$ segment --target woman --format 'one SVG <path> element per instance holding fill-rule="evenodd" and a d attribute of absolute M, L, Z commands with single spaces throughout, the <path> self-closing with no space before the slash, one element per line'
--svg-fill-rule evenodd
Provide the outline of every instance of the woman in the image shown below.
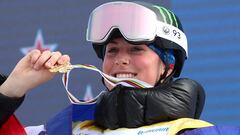
<path fill-rule="evenodd" d="M 102 68 L 104 73 L 116 78 L 135 79 L 140 80 L 139 86 L 143 84 L 141 81 L 147 83 L 148 88 L 134 87 L 129 87 L 132 81 L 126 81 L 128 85 L 120 84 L 114 84 L 104 78 L 104 83 L 107 89 L 97 100 L 97 102 L 85 105 L 78 105 L 74 104 L 64 110 L 48 121 L 45 126 L 25 128 L 25 131 L 29 134 L 37 134 L 45 132 L 49 135 L 54 134 L 112 134 L 176 134 L 192 128 L 208 127 L 213 125 L 206 122 L 198 120 L 193 120 L 199 118 L 203 108 L 204 102 L 204 92 L 202 87 L 195 81 L 188 79 L 173 79 L 180 75 L 184 62 L 188 55 L 187 48 L 187 40 L 180 22 L 174 13 L 164 8 L 149 3 L 137 2 L 110 2 L 97 7 L 91 14 L 89 20 L 87 32 L 87 40 L 91 42 L 95 51 L 99 58 L 103 60 L 103 64 Z M 63 65 L 70 62 L 70 57 L 59 52 L 54 52 L 33 50 L 23 58 L 21 59 L 7 79 L 0 87 L 0 92 L 9 97 L 22 97 L 31 89 L 53 78 L 55 74 L 48 71 L 56 65 Z"/>
<path fill-rule="evenodd" d="M 163 121 L 167 121 L 185 117 L 190 118 L 199 118 L 204 104 L 204 92 L 201 86 L 194 81 L 187 79 L 179 79 L 173 82 L 173 77 L 177 77 L 180 75 L 184 61 L 187 57 L 187 40 L 182 28 L 181 24 L 177 17 L 170 11 L 163 7 L 141 2 L 109 2 L 98 7 L 92 12 L 88 23 L 87 40 L 92 42 L 95 50 L 99 58 L 103 59 L 103 72 L 115 77 L 125 77 L 136 78 L 155 87 L 145 89 L 128 88 L 120 86 L 112 88 L 105 80 L 105 84 L 111 92 L 106 92 L 99 98 L 96 109 L 95 120 L 98 125 L 105 128 L 115 129 L 121 127 L 126 127 L 131 128 Z M 104 24 L 102 28 L 100 24 Z"/>

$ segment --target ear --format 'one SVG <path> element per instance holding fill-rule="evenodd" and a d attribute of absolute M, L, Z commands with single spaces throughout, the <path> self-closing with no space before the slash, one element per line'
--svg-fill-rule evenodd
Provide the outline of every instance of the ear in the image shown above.
<path fill-rule="evenodd" d="M 168 76 L 174 71 L 172 70 L 174 69 L 170 68 L 169 67 L 168 72 L 166 76 Z"/>

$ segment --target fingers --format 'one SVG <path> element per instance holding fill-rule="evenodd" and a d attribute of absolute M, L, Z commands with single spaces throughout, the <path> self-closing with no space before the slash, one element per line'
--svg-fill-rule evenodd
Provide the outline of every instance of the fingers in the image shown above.
<path fill-rule="evenodd" d="M 57 52 L 53 52 L 52 51 L 51 56 L 45 64 L 46 67 L 50 68 L 54 66 L 57 62 L 58 60 L 62 55 L 59 51 Z"/>
<path fill-rule="evenodd" d="M 51 56 L 51 52 L 49 51 L 45 51 L 41 53 L 36 61 L 33 66 L 33 68 L 37 70 L 41 69 L 41 68 L 47 61 Z"/>
<path fill-rule="evenodd" d="M 64 64 L 68 62 L 70 62 L 70 58 L 69 55 L 62 55 L 62 57 L 60 57 L 59 61 L 58 59 L 58 64 L 60 64 L 60 65 Z"/>
<path fill-rule="evenodd" d="M 62 55 L 61 52 L 57 51 L 58 52 L 45 51 L 41 53 L 39 50 L 34 50 L 32 51 L 31 51 L 29 55 L 30 55 L 31 60 L 30 61 L 32 65 L 33 68 L 37 70 L 41 69 L 44 65 L 45 68 L 51 68 L 55 65 L 59 65 L 63 64 L 67 62 L 70 62 L 70 57 L 67 55 Z"/>
<path fill-rule="evenodd" d="M 38 59 L 41 54 L 40 50 L 35 49 L 33 50 L 29 53 L 31 60 L 32 61 L 30 61 L 32 65 L 34 65 Z"/>

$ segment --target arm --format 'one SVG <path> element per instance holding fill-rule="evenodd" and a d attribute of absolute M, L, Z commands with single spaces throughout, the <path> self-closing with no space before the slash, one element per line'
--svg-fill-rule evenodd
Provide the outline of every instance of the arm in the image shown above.
<path fill-rule="evenodd" d="M 0 128 L 4 122 L 9 118 L 20 105 L 24 99 L 24 96 L 19 98 L 15 98 L 9 97 L 0 93 Z M 0 74 L 0 85 L 2 85 L 5 81 L 7 77 L 3 75 Z"/>
<path fill-rule="evenodd" d="M 2 83 L 0 87 L 0 125 L 2 125 L 14 112 L 22 102 L 26 93 L 33 88 L 34 88 L 46 82 L 54 77 L 55 73 L 53 73 L 49 72 L 49 69 L 53 67 L 55 65 L 60 65 L 70 61 L 70 59 L 68 55 L 63 55 L 59 52 L 53 52 L 47 51 L 41 52 L 38 50 L 34 50 L 30 52 L 24 57 L 19 61 L 11 73 L 6 79 L 3 75 L 1 79 Z"/>

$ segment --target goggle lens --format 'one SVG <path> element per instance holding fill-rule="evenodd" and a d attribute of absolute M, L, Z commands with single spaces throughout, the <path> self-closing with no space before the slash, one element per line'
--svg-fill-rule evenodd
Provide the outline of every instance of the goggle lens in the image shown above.
<path fill-rule="evenodd" d="M 134 3 L 124 2 L 112 2 L 103 5 L 97 8 L 93 11 L 89 20 L 88 27 L 87 36 L 87 40 L 96 43 L 100 43 L 105 42 L 108 38 L 109 35 L 114 28 L 118 28 L 123 36 L 128 40 L 131 41 L 138 41 L 153 40 L 156 34 L 156 16 L 154 12 L 149 9 L 142 6 Z"/>

